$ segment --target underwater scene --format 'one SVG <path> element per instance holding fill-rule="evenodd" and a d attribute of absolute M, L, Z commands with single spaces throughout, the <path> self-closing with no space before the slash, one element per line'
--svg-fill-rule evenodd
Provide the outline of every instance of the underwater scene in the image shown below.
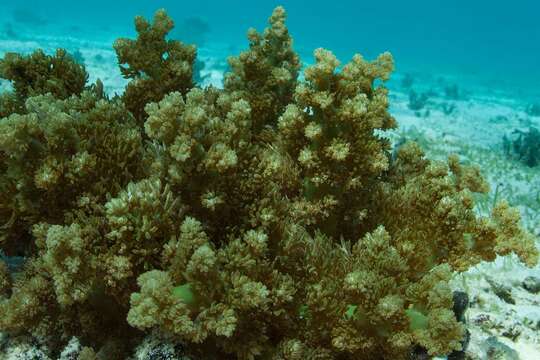
<path fill-rule="evenodd" d="M 467 360 L 540 360 L 540 3 L 532 0 L 499 1 L 429 0 L 373 2 L 345 0 L 334 2 L 315 0 L 91 1 L 0 0 L 0 360 L 260 360 Z"/>

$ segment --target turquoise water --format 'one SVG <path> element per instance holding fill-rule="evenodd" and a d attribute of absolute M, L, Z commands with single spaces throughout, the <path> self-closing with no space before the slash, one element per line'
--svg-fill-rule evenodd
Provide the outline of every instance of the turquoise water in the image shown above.
<path fill-rule="evenodd" d="M 0 37 L 31 37 L 35 34 L 44 34 L 110 42 L 117 37 L 134 35 L 132 20 L 137 13 L 150 17 L 157 8 L 165 7 L 181 29 L 175 35 L 188 41 L 198 41 L 203 46 L 213 43 L 227 44 L 233 54 L 246 46 L 245 33 L 249 27 L 263 28 L 267 18 L 276 5 L 284 5 L 289 15 L 289 27 L 303 60 L 309 62 L 313 48 L 324 47 L 333 50 L 343 62 L 358 51 L 370 59 L 384 51 L 391 51 L 396 59 L 397 70 L 405 72 L 454 73 L 469 81 L 518 93 L 522 96 L 537 96 L 540 82 L 540 2 L 531 0 L 502 1 L 430 0 L 369 2 L 348 0 L 336 1 L 242 1 L 238 0 L 220 1 L 149 1 L 137 0 L 77 2 L 64 0 L 58 1 L 28 0 L 10 1 L 2 0 L 0 4 Z"/>

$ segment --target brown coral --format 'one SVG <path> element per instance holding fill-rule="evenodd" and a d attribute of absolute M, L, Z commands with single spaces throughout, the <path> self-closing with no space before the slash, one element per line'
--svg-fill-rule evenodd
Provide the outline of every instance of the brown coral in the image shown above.
<path fill-rule="evenodd" d="M 387 52 L 371 62 L 356 54 L 344 67 L 328 49 L 315 50 L 315 63 L 304 70 L 305 80 L 298 80 L 300 63 L 285 25 L 285 11 L 279 6 L 270 17 L 270 27 L 261 34 L 249 30 L 250 49 L 230 59 L 231 71 L 225 77 L 224 89 L 194 87 L 192 77 L 195 48 L 165 38 L 174 24 L 162 9 L 156 13 L 153 24 L 136 17 L 137 40 L 119 39 L 115 45 L 123 75 L 131 80 L 122 97 L 106 98 L 99 84 L 76 91 L 32 92 L 23 87 L 24 111 L 6 106 L 0 124 L 0 246 L 7 256 L 23 255 L 28 259 L 24 269 L 11 274 L 2 267 L 0 309 L 0 330 L 46 336 L 55 347 L 74 334 L 101 354 L 116 346 L 126 353 L 134 341 L 155 328 L 168 338 L 188 344 L 191 353 L 221 358 L 326 359 L 404 359 L 414 346 L 423 346 L 431 355 L 443 355 L 459 348 L 465 330 L 452 313 L 452 296 L 448 283 L 454 271 L 462 271 L 479 262 L 514 252 L 528 265 L 535 265 L 538 256 L 531 236 L 520 227 L 518 212 L 502 202 L 490 218 L 478 218 L 473 211 L 473 193 L 488 190 L 477 168 L 463 165 L 452 154 L 446 162 L 429 161 L 416 143 L 405 144 L 392 157 L 390 141 L 380 134 L 398 125 L 388 111 L 388 90 L 383 86 L 393 68 L 393 59 Z M 90 359 L 95 352 L 87 347 Z"/>
<path fill-rule="evenodd" d="M 10 80 L 13 84 L 14 94 L 4 94 L 0 99 L 0 115 L 4 117 L 14 112 L 24 112 L 24 101 L 29 97 L 51 93 L 58 99 L 65 99 L 72 95 L 80 95 L 84 89 L 88 76 L 83 65 L 78 64 L 64 49 L 58 49 L 54 55 L 47 55 L 41 50 L 37 50 L 26 57 L 16 53 L 8 53 L 0 61 L 0 77 Z"/>
<path fill-rule="evenodd" d="M 165 95 L 173 91 L 179 91 L 185 94 L 193 85 L 193 69 L 196 53 L 195 47 L 191 45 L 186 45 L 176 40 L 167 40 L 166 36 L 175 25 L 172 20 L 163 9 L 156 12 L 152 25 L 140 15 L 135 18 L 135 27 L 138 33 L 137 40 L 123 38 L 117 39 L 114 45 L 122 75 L 130 80 L 123 95 L 123 100 L 126 106 L 141 123 L 145 117 L 144 108 L 147 103 L 158 101 Z"/>

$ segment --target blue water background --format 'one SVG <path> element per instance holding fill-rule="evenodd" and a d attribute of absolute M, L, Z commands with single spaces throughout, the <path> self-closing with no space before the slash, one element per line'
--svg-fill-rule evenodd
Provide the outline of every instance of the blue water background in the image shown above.
<path fill-rule="evenodd" d="M 497 0 L 420 0 L 354 1 L 350 0 L 328 1 L 315 0 L 307 1 L 234 0 L 224 1 L 199 0 L 195 1 L 170 0 L 164 1 L 131 0 L 113 1 L 88 1 L 0 0 L 0 33 L 32 37 L 32 33 L 74 37 L 111 42 L 119 36 L 134 36 L 133 17 L 138 14 L 151 16 L 157 8 L 165 7 L 178 24 L 188 18 L 198 18 L 208 24 L 205 46 L 215 43 L 227 43 L 232 54 L 248 46 L 244 35 L 249 27 L 264 28 L 268 17 L 276 5 L 284 5 L 289 15 L 288 25 L 295 41 L 295 47 L 305 62 L 312 62 L 312 50 L 318 47 L 329 48 L 344 62 L 358 52 L 371 59 L 383 51 L 391 51 L 395 58 L 398 72 L 428 73 L 434 75 L 452 73 L 488 86 L 503 88 L 520 96 L 536 98 L 540 92 L 540 1 L 528 0 L 501 1 Z"/>

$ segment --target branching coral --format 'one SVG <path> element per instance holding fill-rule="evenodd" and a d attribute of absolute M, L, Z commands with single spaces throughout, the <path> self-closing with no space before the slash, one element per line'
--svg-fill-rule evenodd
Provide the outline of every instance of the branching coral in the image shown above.
<path fill-rule="evenodd" d="M 117 54 L 121 72 L 124 77 L 131 80 L 128 84 L 123 95 L 123 100 L 126 106 L 140 122 L 145 116 L 144 107 L 147 103 L 160 100 L 163 96 L 172 91 L 179 91 L 185 94 L 193 86 L 192 77 L 196 53 L 194 45 L 186 45 L 176 40 L 167 40 L 166 36 L 175 25 L 172 20 L 163 9 L 155 13 L 153 25 L 139 15 L 135 19 L 135 27 L 138 33 L 137 40 L 121 38 L 114 43 L 114 48 Z"/>
<path fill-rule="evenodd" d="M 14 112 L 24 112 L 24 102 L 28 97 L 50 93 L 57 99 L 65 99 L 73 95 L 80 95 L 83 90 L 88 77 L 84 67 L 76 62 L 72 56 L 62 49 L 58 49 L 53 56 L 46 55 L 43 51 L 39 50 L 27 56 L 23 56 L 16 53 L 7 53 L 0 62 L 0 77 L 11 81 L 14 89 L 14 94 L 4 95 L 0 98 L 0 116 L 4 117 Z"/>
<path fill-rule="evenodd" d="M 174 24 L 162 9 L 156 13 L 153 26 L 141 17 L 136 18 L 137 40 L 119 39 L 115 45 L 123 75 L 131 80 L 123 96 L 108 99 L 98 84 L 73 91 L 65 87 L 35 87 L 36 80 L 4 75 L 16 83 L 12 100 L 21 107 L 4 106 L 0 126 L 0 245 L 6 256 L 25 255 L 24 270 L 12 271 L 0 264 L 0 312 L 0 330 L 15 333 L 26 332 L 46 337 L 54 349 L 74 335 L 80 338 L 90 357 L 116 358 L 106 350 L 121 345 L 125 354 L 145 333 L 156 329 L 169 339 L 185 343 L 193 354 L 220 358 L 257 359 L 405 359 L 413 347 L 421 346 L 431 355 L 444 355 L 460 348 L 465 330 L 452 311 L 453 301 L 448 282 L 454 271 L 462 271 L 479 262 L 514 252 L 530 267 L 538 261 L 532 236 L 520 228 L 518 212 L 502 203 L 495 207 L 491 218 L 478 218 L 474 211 L 473 194 L 489 190 L 476 167 L 463 165 L 454 154 L 445 162 L 429 161 L 416 143 L 403 144 L 394 155 L 383 132 L 398 125 L 388 111 L 388 90 L 383 86 L 393 68 L 393 58 L 386 52 L 370 63 L 357 54 L 344 66 L 328 49 L 315 50 L 315 63 L 305 69 L 303 81 L 298 79 L 300 63 L 285 25 L 285 11 L 279 6 L 269 19 L 270 26 L 262 34 L 249 30 L 250 49 L 230 59 L 231 72 L 226 74 L 224 89 L 196 87 L 191 78 L 196 49 L 165 38 Z M 38 72 L 39 84 L 57 81 L 55 73 Z M 1 64 L 12 63 L 11 54 Z"/>
<path fill-rule="evenodd" d="M 0 222 L 5 230 L 0 236 L 10 255 L 31 245 L 31 238 L 21 239 L 32 225 L 43 221 L 58 224 L 63 222 L 67 212 L 77 208 L 77 204 L 92 201 L 102 202 L 108 195 L 117 193 L 131 180 L 141 175 L 143 152 L 141 134 L 133 118 L 120 102 L 107 100 L 92 88 L 66 100 L 57 99 L 50 93 L 29 98 L 26 102 L 24 115 L 14 114 L 0 120 L 0 167 L 4 170 L 0 176 L 1 199 L 0 206 Z"/>
<path fill-rule="evenodd" d="M 285 25 L 285 10 L 279 6 L 273 13 L 269 20 L 270 27 L 261 34 L 254 29 L 248 30 L 248 38 L 250 42 L 250 48 L 236 57 L 229 57 L 229 64 L 232 71 L 225 76 L 225 89 L 230 92 L 239 93 L 242 97 L 247 99 L 252 110 L 253 127 L 254 131 L 259 131 L 265 125 L 270 125 L 274 124 L 286 105 L 291 101 L 293 92 L 296 85 L 300 64 L 299 58 L 292 48 L 292 40 Z"/>

